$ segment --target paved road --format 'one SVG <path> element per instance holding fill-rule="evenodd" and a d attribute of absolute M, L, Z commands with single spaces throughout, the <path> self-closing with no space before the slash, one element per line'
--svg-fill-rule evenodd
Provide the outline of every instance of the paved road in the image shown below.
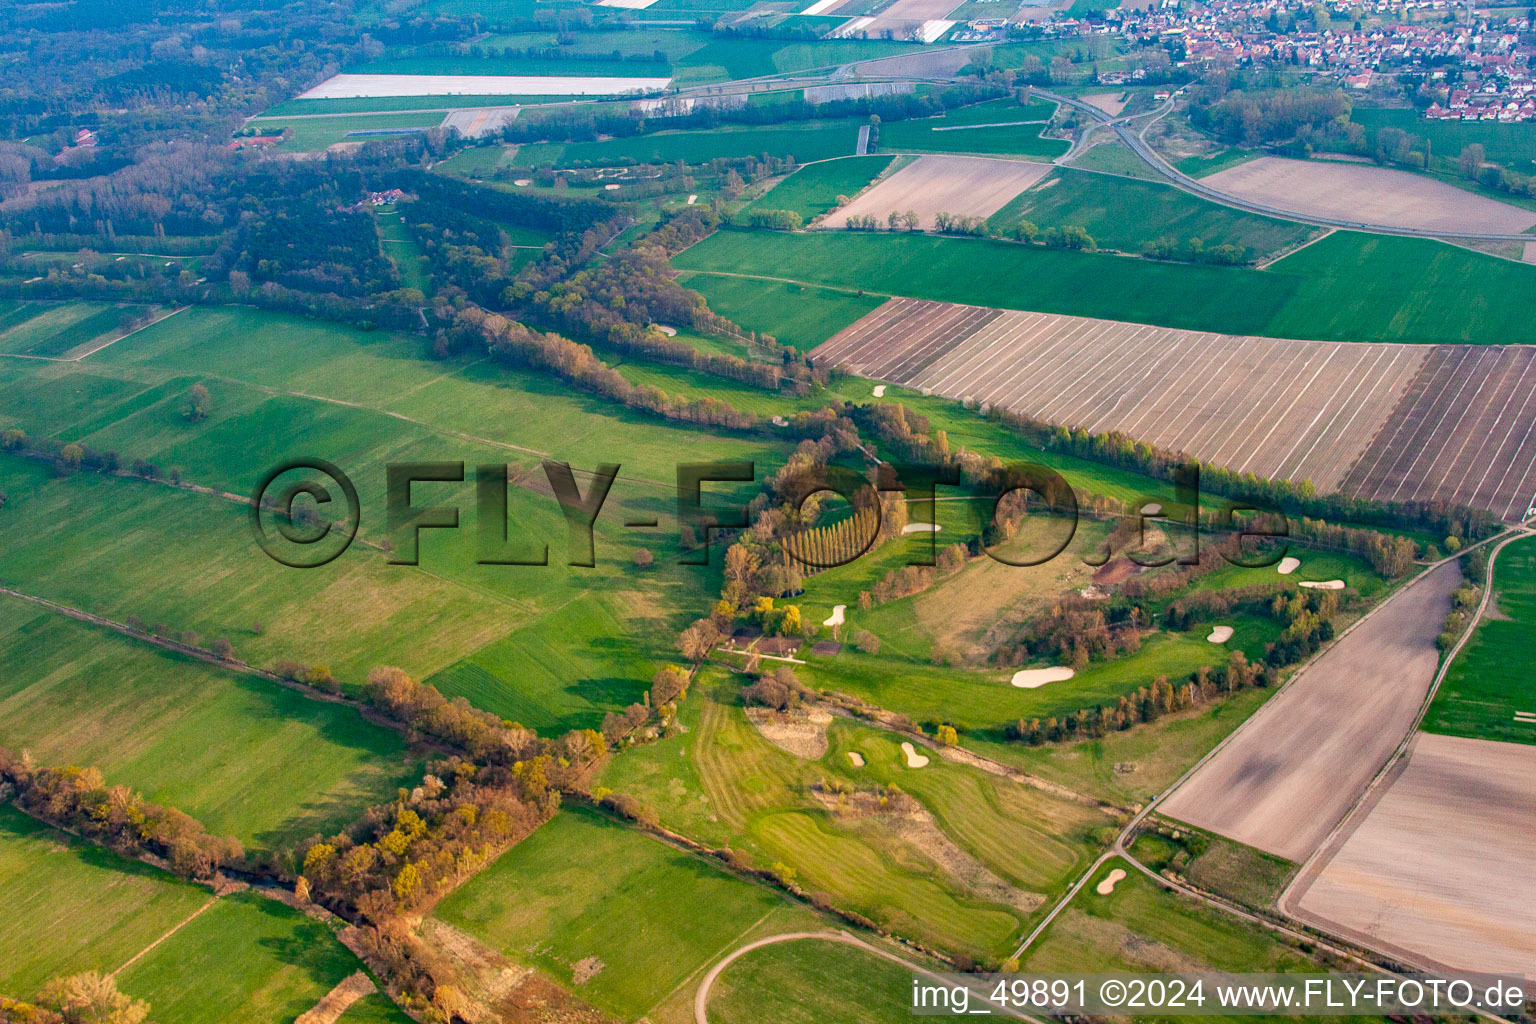
<path fill-rule="evenodd" d="M 1310 215 L 1279 207 L 1258 203 L 1224 192 L 1178 170 L 1151 147 L 1131 123 L 1147 114 L 1116 118 L 1077 98 L 1035 88 L 1035 94 L 1087 113 L 1102 125 L 1110 128 L 1141 159 L 1169 181 L 1184 190 L 1213 201 L 1245 211 L 1328 227 L 1368 231 L 1374 233 L 1427 238 L 1451 238 L 1465 240 L 1535 242 L 1536 235 L 1440 231 L 1351 221 Z"/>

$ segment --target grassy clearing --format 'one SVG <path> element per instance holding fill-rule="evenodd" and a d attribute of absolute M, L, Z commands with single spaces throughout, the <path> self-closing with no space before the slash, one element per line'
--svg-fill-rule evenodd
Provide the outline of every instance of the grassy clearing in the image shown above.
<path fill-rule="evenodd" d="M 1536 712 L 1536 691 L 1525 663 L 1536 637 L 1536 540 L 1522 539 L 1503 548 L 1495 562 L 1493 604 L 1449 669 L 1423 724 L 1429 732 L 1508 742 L 1536 743 L 1536 724 L 1515 722 L 1515 712 Z"/>
<path fill-rule="evenodd" d="M 419 767 L 398 734 L 367 722 L 351 707 L 311 700 L 277 685 L 213 668 L 11 598 L 0 598 L 5 614 L 0 635 L 0 745 L 32 751 L 43 763 L 97 765 L 112 783 L 128 784 L 154 801 L 177 807 L 200 819 L 215 834 L 235 834 L 247 847 L 274 850 L 351 821 L 368 805 L 391 797 L 399 785 L 410 785 Z"/>
<path fill-rule="evenodd" d="M 413 1019 L 406 1014 L 385 994 L 378 992 L 359 1000 L 346 1010 L 338 1020 L 338 1024 L 409 1024 Z"/>
<path fill-rule="evenodd" d="M 1487 160 L 1509 166 L 1523 173 L 1530 173 L 1536 160 L 1536 125 L 1529 123 L 1469 122 L 1446 122 L 1425 120 L 1413 108 L 1378 108 L 1355 106 L 1350 119 L 1366 128 L 1367 144 L 1374 147 L 1377 134 L 1384 127 L 1394 127 L 1428 140 L 1437 159 L 1454 162 L 1464 147 L 1471 144 L 1483 145 Z"/>
<path fill-rule="evenodd" d="M 910 233 L 776 232 L 730 230 L 717 233 L 674 259 L 678 269 L 737 273 L 765 277 L 792 276 L 808 283 L 999 307 L 1089 316 L 1224 333 L 1362 341 L 1509 343 L 1536 343 L 1536 327 L 1515 297 L 1536 288 L 1536 269 L 1435 241 L 1337 232 L 1263 270 L 1155 262 L 1112 255 Z"/>
<path fill-rule="evenodd" d="M 1200 888 L 1218 893 L 1257 909 L 1271 909 L 1299 865 L 1214 834 L 1198 833 L 1182 825 L 1138 834 L 1130 850 L 1141 863 L 1159 872 L 1170 870 L 1182 874 Z"/>
<path fill-rule="evenodd" d="M 1083 152 L 1072 161 L 1072 166 L 1086 170 L 1100 171 L 1111 174 L 1140 178 L 1159 182 L 1165 180 L 1143 160 L 1123 144 L 1117 140 L 1100 143 Z"/>
<path fill-rule="evenodd" d="M 1234 245 L 1257 257 L 1300 243 L 1316 230 L 1309 226 L 1243 213 L 1191 195 L 1170 185 L 1114 177 L 1064 168 L 1009 202 L 988 221 L 994 231 L 1005 232 L 1024 219 L 1043 227 L 1079 226 L 1085 228 L 1099 246 L 1138 254 L 1147 244 L 1170 237 L 1181 244 L 1197 238 L 1207 249 L 1222 244 Z"/>
<path fill-rule="evenodd" d="M 79 842 L 43 826 L 10 807 L 0 805 L 0 909 L 7 924 L 0 934 L 0 986 L 9 994 L 31 994 L 49 977 L 89 970 L 113 972 L 210 901 L 210 892 L 142 864 Z M 340 980 L 361 966 L 324 925 L 252 893 L 223 898 L 118 976 L 122 991 L 150 1002 L 153 1018 L 166 1024 L 209 1024 L 231 1021 L 253 1024 L 295 1019 Z"/>
<path fill-rule="evenodd" d="M 798 213 L 806 223 L 838 206 L 838 196 L 854 196 L 892 164 L 893 156 L 879 156 L 849 157 L 810 164 L 800 168 L 761 197 L 746 207 L 747 212 L 756 209 L 790 210 Z"/>
<path fill-rule="evenodd" d="M 681 276 L 680 283 L 703 294 L 711 309 L 748 328 L 771 334 L 782 344 L 807 352 L 879 306 L 888 296 L 881 294 L 866 294 L 861 288 L 833 289 L 757 278 L 705 273 L 689 273 Z"/>
<path fill-rule="evenodd" d="M 803 163 L 855 154 L 860 120 L 844 119 L 781 124 L 770 127 L 724 127 L 706 130 L 674 131 L 603 141 L 564 143 L 538 143 L 520 147 L 515 164 L 524 167 L 554 166 L 572 167 L 674 162 L 703 163 L 713 159 L 766 155 L 795 158 Z"/>
<path fill-rule="evenodd" d="M 376 215 L 382 249 L 395 265 L 400 274 L 403 286 L 420 290 L 425 295 L 430 293 L 429 272 L 426 258 L 415 238 L 408 231 L 397 209 L 379 210 Z"/>
<path fill-rule="evenodd" d="M 1040 138 L 1040 133 L 1054 112 L 1055 104 L 1037 100 L 1022 106 L 1010 97 L 952 110 L 936 117 L 893 121 L 880 126 L 879 146 L 882 151 L 1022 156 L 1049 159 L 1065 153 L 1070 146 L 1065 140 Z"/>
<path fill-rule="evenodd" d="M 592 956 L 603 962 L 599 974 L 572 990 L 596 1006 L 629 1019 L 643 1016 L 690 976 L 728 949 L 761 919 L 788 904 L 771 890 L 738 880 L 705 861 L 581 808 L 568 808 L 438 905 L 437 916 L 518 960 L 540 967 L 562 984 L 571 985 L 572 965 Z"/>

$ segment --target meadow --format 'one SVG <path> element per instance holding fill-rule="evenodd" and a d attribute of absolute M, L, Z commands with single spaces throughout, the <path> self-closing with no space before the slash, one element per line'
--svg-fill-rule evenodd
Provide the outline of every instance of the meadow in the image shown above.
<path fill-rule="evenodd" d="M 1536 162 L 1536 125 L 1529 123 L 1467 122 L 1449 122 L 1426 120 L 1414 108 L 1381 108 L 1355 105 L 1349 118 L 1365 128 L 1367 144 L 1374 148 L 1377 134 L 1382 128 L 1393 127 L 1427 140 L 1437 161 L 1453 164 L 1465 146 L 1475 144 L 1484 146 L 1486 160 L 1504 165 L 1525 174 L 1531 173 Z"/>
<path fill-rule="evenodd" d="M 450 110 L 461 109 L 569 102 L 571 97 L 561 95 L 461 94 L 453 95 L 293 99 L 277 104 L 263 112 L 262 118 L 277 118 L 312 115 L 364 114 L 421 111 L 434 111 L 445 113 Z"/>
<path fill-rule="evenodd" d="M 401 283 L 405 287 L 418 289 L 425 295 L 430 293 L 429 269 L 424 253 L 403 222 L 398 210 L 390 209 L 376 211 L 376 219 L 382 250 L 392 261 L 401 275 Z"/>
<path fill-rule="evenodd" d="M 1523 539 L 1507 545 L 1495 559 L 1492 604 L 1448 670 L 1422 725 L 1426 731 L 1479 739 L 1536 744 L 1536 724 L 1514 720 L 1515 712 L 1536 712 L 1536 695 L 1525 660 L 1531 651 L 1536 620 L 1536 540 Z"/>
<path fill-rule="evenodd" d="M 986 306 L 1078 315 L 1223 333 L 1328 340 L 1495 344 L 1536 343 L 1536 329 L 1517 297 L 1536 287 L 1536 269 L 1435 241 L 1338 232 L 1263 269 L 1155 262 L 1107 254 L 913 233 L 779 232 L 724 230 L 685 251 L 673 260 L 678 269 L 782 278 L 788 270 L 800 282 Z M 772 333 L 772 321 L 746 325 Z"/>
<path fill-rule="evenodd" d="M 268 1024 L 275 1020 L 291 1020 L 314 1005 L 332 986 L 362 966 L 323 924 L 255 893 L 241 893 L 215 900 L 207 890 L 51 830 L 7 806 L 0 806 L 0 910 L 7 924 L 0 937 L 0 986 L 9 994 L 32 994 L 47 978 L 88 970 L 117 971 L 120 990 L 150 1003 L 153 1019 L 168 1024 Z M 143 950 L 143 957 L 123 968 Z"/>
<path fill-rule="evenodd" d="M 888 296 L 881 294 L 868 294 L 861 288 L 828 288 L 748 276 L 687 272 L 678 277 L 681 284 L 702 294 L 712 310 L 747 328 L 770 334 L 780 343 L 807 352 L 878 307 Z"/>
<path fill-rule="evenodd" d="M 420 764 L 397 733 L 365 720 L 353 707 L 310 699 L 271 682 L 216 668 L 86 624 L 11 597 L 0 597 L 5 614 L 0 636 L 0 746 L 29 750 L 43 763 L 98 766 L 111 783 L 129 785 L 153 801 L 177 807 L 202 821 L 213 834 L 234 834 L 249 849 L 278 850 L 315 833 L 332 831 L 415 780 Z"/>
<path fill-rule="evenodd" d="M 891 165 L 893 158 L 884 154 L 823 161 L 802 166 L 744 209 L 744 214 L 756 209 L 795 211 L 806 223 L 838 206 L 838 196 L 854 196 Z"/>
<path fill-rule="evenodd" d="M 0 354 L 58 357 L 99 337 L 119 332 L 122 319 L 128 313 L 147 312 L 146 307 L 129 307 L 95 302 L 73 301 L 60 303 L 27 301 L 0 301 Z"/>
<path fill-rule="evenodd" d="M 762 126 L 726 126 L 705 130 L 679 130 L 590 142 L 536 143 L 519 148 L 515 165 L 522 167 L 575 167 L 674 162 L 702 163 L 719 158 L 757 157 L 764 154 L 776 157 L 792 157 L 803 163 L 855 154 L 861 121 L 857 119 L 830 119 Z"/>
<path fill-rule="evenodd" d="M 563 985 L 571 986 L 573 964 L 595 956 L 601 963 L 599 972 L 571 991 L 597 1007 L 628 1019 L 642 1018 L 698 970 L 730 948 L 764 918 L 791 905 L 772 890 L 733 877 L 712 864 L 581 807 L 569 807 L 441 902 L 435 916 L 465 931 L 512 958 L 540 968 Z"/>
<path fill-rule="evenodd" d="M 1040 133 L 1054 114 L 1055 104 L 1038 100 L 1022 106 L 1009 97 L 955 109 L 935 117 L 891 121 L 880 126 L 879 147 L 881 151 L 970 154 L 979 155 L 1006 155 L 1050 159 L 1065 153 L 1070 145 L 1066 140 L 1041 138 Z"/>
<path fill-rule="evenodd" d="M 1221 244 L 1234 245 L 1257 257 L 1298 244 L 1315 232 L 1313 227 L 1245 213 L 1194 196 L 1170 185 L 1062 168 L 1049 178 L 1021 194 L 989 219 L 989 228 L 1003 235 L 1022 219 L 1043 227 L 1083 226 L 1099 246 L 1138 254 L 1150 243 L 1170 238 L 1180 245 L 1197 238 L 1208 249 Z"/>
<path fill-rule="evenodd" d="M 6 487 L 14 499 L 0 526 L 11 538 L 6 579 L 25 590 L 122 619 L 127 615 L 233 641 L 239 654 L 263 666 L 283 657 L 328 664 L 344 683 L 356 684 L 375 663 L 400 665 L 434 682 L 539 727 L 589 726 L 640 696 L 656 658 L 686 619 L 708 570 L 683 568 L 674 522 L 676 463 L 705 456 L 754 460 L 766 475 L 783 457 L 773 439 L 738 439 L 670 426 L 572 390 L 557 380 L 468 359 L 446 364 L 423 360 L 417 339 L 235 309 L 197 309 L 168 320 L 72 368 L 18 361 L 0 366 L 0 424 L 73 440 L 180 471 L 186 480 L 244 496 L 266 468 L 299 454 L 321 454 L 351 474 L 361 494 L 363 542 L 385 542 L 384 463 L 462 459 L 471 478 L 478 464 L 512 463 L 515 485 L 508 496 L 513 543 L 543 540 L 552 548 L 550 567 L 479 566 L 474 483 L 417 485 L 418 502 L 452 502 L 463 510 L 462 529 L 424 534 L 420 570 L 389 565 L 383 553 L 360 544 L 325 568 L 301 573 L 272 563 L 251 541 L 246 511 L 233 501 L 141 481 L 55 476 L 41 466 L 8 457 Z M 597 529 L 597 568 L 567 567 L 567 529 L 536 461 L 547 454 L 587 467 L 612 459 L 622 466 Z M 183 395 L 201 381 L 213 396 L 210 416 L 195 424 L 179 413 Z M 630 562 L 639 545 L 654 552 L 657 568 L 641 573 Z M 669 524 L 647 534 L 621 526 L 639 515 Z M 752 485 L 711 486 L 710 502 L 749 491 Z M 589 630 L 600 630 L 605 642 L 588 644 Z"/>
<path fill-rule="evenodd" d="M 389 75 L 489 76 L 616 77 L 663 78 L 671 75 L 671 64 L 650 60 L 616 60 L 590 55 L 575 59 L 544 59 L 524 56 L 508 57 L 465 54 L 461 56 L 414 56 L 387 58 L 344 69 L 350 74 Z"/>

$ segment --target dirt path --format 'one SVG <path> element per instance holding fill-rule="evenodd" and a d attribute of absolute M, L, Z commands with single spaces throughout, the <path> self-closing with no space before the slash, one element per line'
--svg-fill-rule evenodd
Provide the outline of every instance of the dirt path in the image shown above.
<path fill-rule="evenodd" d="M 79 347 L 60 358 L 64 361 L 71 361 L 78 362 L 164 320 L 186 310 L 190 306 L 180 306 L 128 332 L 94 345 L 82 351 Z M 94 344 L 87 341 L 87 345 Z"/>
<path fill-rule="evenodd" d="M 217 902 L 217 897 L 211 897 L 208 901 L 187 917 L 157 938 L 112 972 L 109 977 L 115 977 L 126 970 L 210 908 Z"/>
<path fill-rule="evenodd" d="M 333 1024 L 357 1001 L 376 992 L 376 987 L 366 973 L 360 970 L 340 982 L 317 1002 L 315 1006 L 298 1017 L 294 1024 Z"/>

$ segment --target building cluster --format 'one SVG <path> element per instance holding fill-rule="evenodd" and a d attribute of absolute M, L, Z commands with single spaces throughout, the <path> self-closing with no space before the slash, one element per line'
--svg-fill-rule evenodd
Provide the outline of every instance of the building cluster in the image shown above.
<path fill-rule="evenodd" d="M 1402 75 L 1413 75 L 1443 94 L 1424 115 L 1435 119 L 1513 122 L 1536 120 L 1536 85 L 1532 69 L 1536 48 L 1532 14 L 1522 7 L 1509 17 L 1498 11 L 1473 11 L 1456 0 L 1401 0 L 1395 3 L 1321 4 L 1315 8 L 1272 0 L 1221 0 L 1200 4 L 1182 0 L 1160 0 L 1147 7 L 1106 10 L 1103 22 L 1058 18 L 1042 26 L 1049 35 L 1065 36 L 1101 32 L 1161 39 L 1184 63 L 1236 67 L 1277 63 L 1332 77 L 1347 89 L 1362 91 Z M 1313 11 L 1324 14 L 1321 26 Z"/>

